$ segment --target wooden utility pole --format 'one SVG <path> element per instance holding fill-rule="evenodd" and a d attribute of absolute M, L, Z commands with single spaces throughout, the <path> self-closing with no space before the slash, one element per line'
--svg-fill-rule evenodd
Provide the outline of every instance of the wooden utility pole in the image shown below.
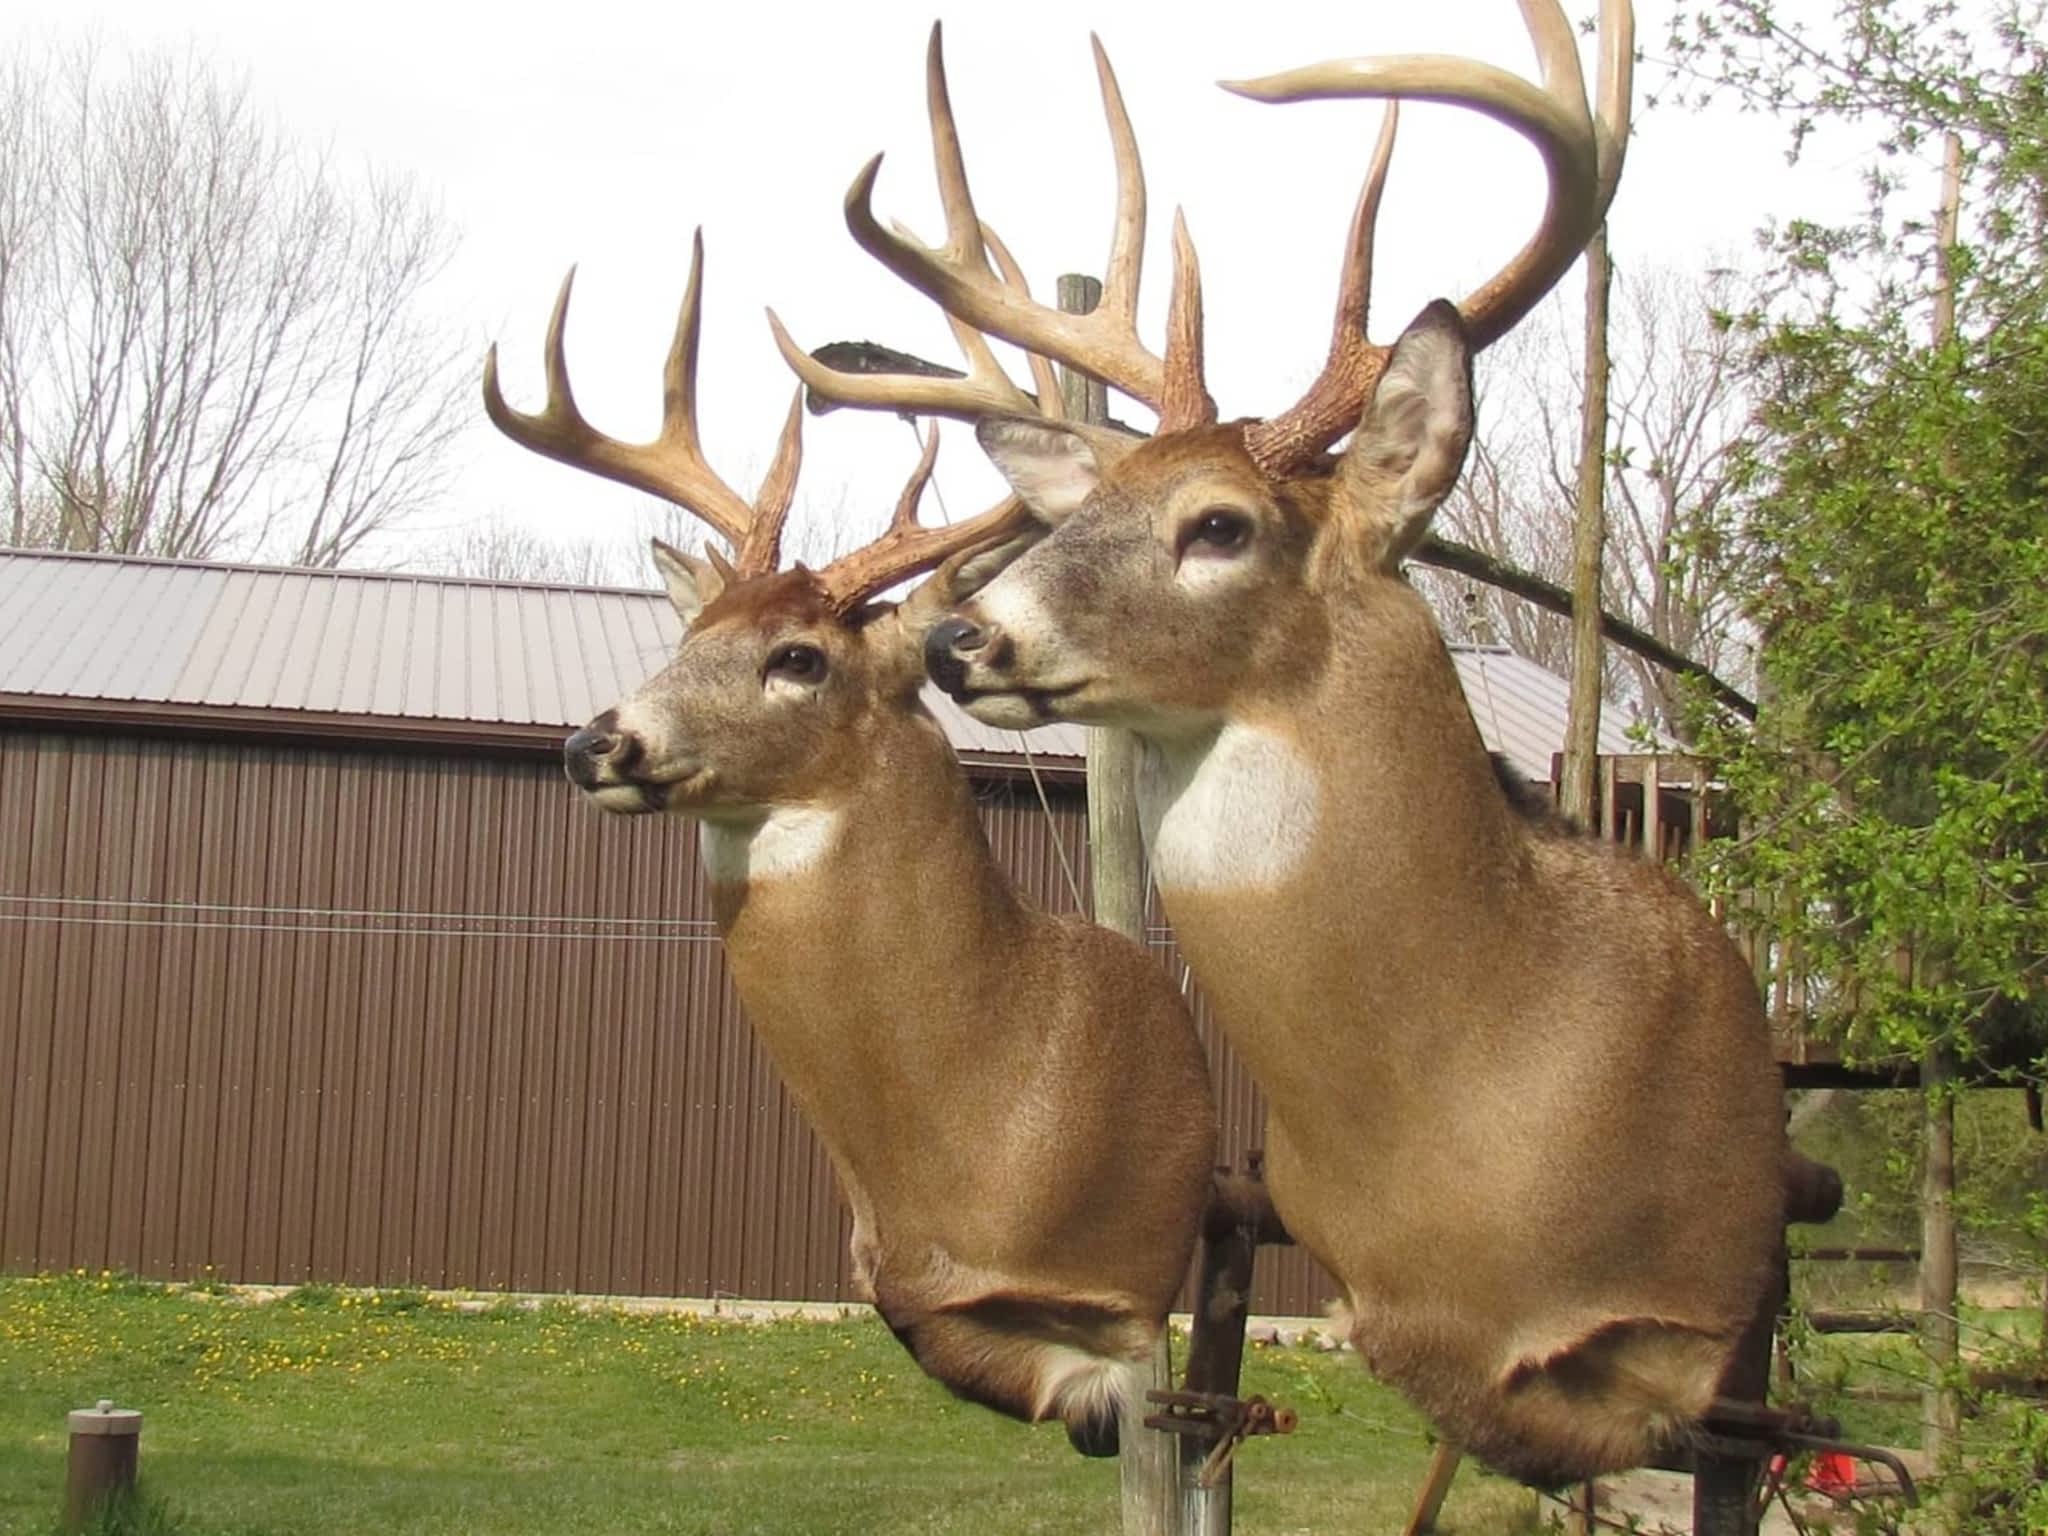
<path fill-rule="evenodd" d="M 1920 1282 L 1923 1342 L 1931 1378 L 1923 1402 L 1923 1449 L 1937 1464 L 1956 1451 L 1961 1409 L 1954 1378 L 1959 1357 L 1957 1231 L 1955 1209 L 1954 1118 L 1956 1062 L 1948 1045 L 1937 1041 L 1924 1056 L 1920 1073 L 1925 1112 L 1925 1131 Z M 1937 229 L 1937 277 L 1932 336 L 1936 347 L 1948 346 L 1956 335 L 1953 251 L 1959 236 L 1962 154 L 1961 137 L 1952 131 L 1946 135 L 1941 205 Z M 1915 957 L 1904 947 L 1899 952 L 1902 980 L 1910 981 Z"/>
<path fill-rule="evenodd" d="M 1088 731 L 1086 771 L 1092 907 L 1096 922 L 1144 944 L 1147 880 L 1135 800 L 1137 745 L 1130 733 L 1095 728 Z M 1123 1536 L 1175 1536 L 1179 1529 L 1176 1498 L 1176 1448 L 1170 1436 L 1143 1427 L 1144 1404 L 1134 1404 L 1119 1427 Z M 1106 386 L 1073 369 L 1060 369 L 1062 405 L 1070 420 L 1102 424 L 1108 421 Z M 1099 304 L 1103 285 L 1093 277 L 1068 273 L 1057 280 L 1057 301 L 1063 312 L 1086 314 Z M 1171 1389 L 1170 1345 L 1163 1334 L 1155 1352 L 1152 1387 Z"/>
<path fill-rule="evenodd" d="M 1611 278 L 1604 222 L 1586 245 L 1584 384 L 1574 546 L 1572 652 L 1568 719 L 1560 799 L 1562 811 L 1589 827 L 1595 826 L 1597 764 L 1602 686 L 1601 581 L 1605 531 L 1604 500 L 1608 422 L 1608 298 Z"/>

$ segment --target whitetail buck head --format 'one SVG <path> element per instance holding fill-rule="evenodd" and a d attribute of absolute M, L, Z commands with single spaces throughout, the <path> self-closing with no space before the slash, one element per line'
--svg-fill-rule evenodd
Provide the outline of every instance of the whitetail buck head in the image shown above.
<path fill-rule="evenodd" d="M 1139 344 L 1134 322 L 1144 202 L 1135 145 L 1107 64 L 1096 52 L 1118 168 L 1118 216 L 1101 309 L 1078 320 L 1022 301 L 985 264 L 935 42 L 927 75 L 948 243 L 931 250 L 874 219 L 872 163 L 848 194 L 847 221 L 860 244 L 958 318 L 1085 371 L 1159 411 L 1160 434 L 1146 443 L 1027 418 L 969 390 L 930 407 L 970 417 L 1016 491 L 1056 528 L 929 636 L 931 673 L 980 717 L 1009 726 L 1066 718 L 1134 727 L 1142 745 L 1140 803 L 1154 875 L 1184 951 L 1268 1099 L 1270 1187 L 1287 1228 L 1339 1278 L 1359 1351 L 1457 1440 L 1517 1476 L 1552 1483 L 1638 1462 L 1700 1418 L 1767 1282 L 1780 1228 L 1785 1151 L 1777 1080 L 1754 980 L 1712 920 L 1671 876 L 1529 816 L 1496 779 L 1434 621 L 1399 571 L 1458 472 L 1472 431 L 1469 355 L 1510 328 L 1566 271 L 1606 213 L 1627 133 L 1632 21 L 1626 0 L 1604 1 L 1598 115 L 1588 108 L 1572 29 L 1554 0 L 1521 0 L 1545 79 L 1541 89 L 1492 68 L 1438 57 L 1347 60 L 1231 87 L 1261 100 L 1411 95 L 1471 106 L 1517 129 L 1543 153 L 1551 195 L 1542 228 L 1499 274 L 1457 305 L 1432 304 L 1391 348 L 1364 338 L 1374 219 L 1394 140 L 1391 102 L 1349 240 L 1328 365 L 1300 403 L 1270 420 L 1218 424 L 1201 373 L 1200 289 L 1191 245 L 1180 229 L 1164 357 Z M 812 391 L 853 406 L 885 400 L 888 382 L 834 374 L 781 339 Z"/>
<path fill-rule="evenodd" d="M 680 813 L 700 820 L 715 913 L 747 1015 L 827 1148 L 852 1210 L 855 1276 L 922 1367 L 957 1393 L 1023 1419 L 1060 1418 L 1078 1449 L 1114 1452 L 1121 1415 L 1135 1404 L 1207 1202 L 1215 1129 L 1205 1058 L 1176 987 L 1137 946 L 1081 920 L 1049 917 L 1012 886 L 988 850 L 970 788 L 940 728 L 919 701 L 923 626 L 1035 534 L 1014 500 L 954 527 L 920 526 L 915 513 L 937 451 L 936 429 L 882 536 L 816 571 L 779 568 L 780 530 L 795 490 L 800 418 L 794 405 L 765 484 L 751 506 L 705 465 L 694 421 L 700 242 L 667 367 L 665 425 L 656 443 L 627 445 L 594 431 L 577 412 L 563 354 L 567 282 L 548 330 L 548 406 L 534 416 L 507 407 L 488 362 L 484 397 L 493 422 L 525 447 L 680 503 L 733 546 L 733 559 L 656 547 L 656 559 L 687 632 L 667 668 L 568 740 L 568 775 L 607 811 Z M 903 604 L 873 602 L 878 592 L 938 568 Z"/>

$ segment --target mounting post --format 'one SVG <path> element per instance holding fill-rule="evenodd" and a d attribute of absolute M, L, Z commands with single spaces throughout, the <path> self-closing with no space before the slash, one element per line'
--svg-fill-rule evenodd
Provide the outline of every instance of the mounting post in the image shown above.
<path fill-rule="evenodd" d="M 1242 1176 L 1221 1170 L 1198 1250 L 1199 1265 L 1184 1393 L 1234 1400 L 1239 1390 L 1256 1246 L 1291 1243 L 1264 1189 L 1261 1152 L 1249 1151 Z M 1211 1466 L 1212 1447 L 1196 1437 L 1179 1437 L 1179 1507 L 1183 1536 L 1230 1536 L 1233 1504 L 1232 1465 L 1228 1457 Z M 1292 1427 L 1292 1414 L 1285 1414 L 1284 1428 Z"/>
<path fill-rule="evenodd" d="M 1694 1454 L 1693 1536 L 1758 1536 L 1761 1512 L 1756 1499 L 1763 1463 L 1761 1455 L 1723 1454 L 1705 1445 Z M 1790 1262 L 1781 1243 L 1773 1279 L 1743 1335 L 1719 1386 L 1722 1399 L 1764 1405 L 1769 1393 L 1777 1320 L 1786 1298 Z"/>
<path fill-rule="evenodd" d="M 1135 803 L 1136 745 L 1130 734 L 1094 728 L 1087 732 L 1086 787 L 1093 920 L 1144 945 L 1147 879 Z M 1173 1448 L 1168 1437 L 1143 1426 L 1144 1405 L 1134 1403 L 1120 1426 L 1122 1536 L 1176 1536 L 1173 1503 Z M 1099 423 L 1108 420 L 1106 387 L 1071 368 L 1060 369 L 1062 402 L 1069 419 Z M 1099 304 L 1103 285 L 1093 277 L 1068 273 L 1057 280 L 1057 299 L 1061 311 L 1085 315 Z M 1151 1388 L 1171 1386 L 1170 1345 L 1163 1334 L 1154 1352 Z"/>
<path fill-rule="evenodd" d="M 102 1399 L 91 1409 L 72 1411 L 67 1416 L 69 1443 L 66 1490 L 61 1528 L 67 1531 L 82 1531 L 109 1499 L 132 1492 L 136 1483 L 142 1415 L 140 1411 L 116 1408 L 111 1400 Z"/>

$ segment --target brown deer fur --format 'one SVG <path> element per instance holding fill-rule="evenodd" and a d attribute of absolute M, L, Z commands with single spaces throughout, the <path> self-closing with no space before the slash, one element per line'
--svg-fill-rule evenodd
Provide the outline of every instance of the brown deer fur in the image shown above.
<path fill-rule="evenodd" d="M 570 742 L 569 772 L 602 806 L 628 813 L 660 809 L 700 820 L 716 918 L 746 1012 L 829 1154 L 853 1213 L 853 1264 L 880 1312 L 925 1370 L 962 1396 L 1024 1419 L 1060 1417 L 1081 1449 L 1113 1450 L 1118 1409 L 1137 1387 L 1186 1266 L 1210 1185 L 1214 1119 L 1204 1057 L 1176 988 L 1136 945 L 1079 919 L 1048 916 L 1017 891 L 993 862 L 967 781 L 937 723 L 918 702 L 923 616 L 938 608 L 931 588 L 902 608 L 838 615 L 819 581 L 801 569 L 727 583 L 714 568 L 658 546 L 657 556 L 689 631 L 668 667 Z M 791 663 L 792 647 L 814 651 L 816 665 Z"/>
<path fill-rule="evenodd" d="M 1267 1150 L 1272 1195 L 1287 1228 L 1341 1280 L 1351 1336 L 1370 1365 L 1485 1461 L 1534 1482 L 1555 1483 L 1639 1462 L 1701 1415 L 1764 1288 L 1780 1229 L 1784 1162 L 1781 1098 L 1756 985 L 1729 941 L 1691 894 L 1663 868 L 1517 811 L 1494 774 L 1433 618 L 1398 570 L 1461 466 L 1471 430 L 1469 354 L 1455 311 L 1436 305 L 1402 338 L 1350 450 L 1333 472 L 1272 481 L 1245 452 L 1241 425 L 1170 434 L 1117 456 L 1046 423 L 987 421 L 982 439 L 1019 491 L 1059 527 L 931 634 L 932 673 L 982 719 L 1011 726 L 1057 717 L 1131 726 L 1145 744 L 1141 804 L 1162 899 L 1190 962 L 1271 1105 Z"/>

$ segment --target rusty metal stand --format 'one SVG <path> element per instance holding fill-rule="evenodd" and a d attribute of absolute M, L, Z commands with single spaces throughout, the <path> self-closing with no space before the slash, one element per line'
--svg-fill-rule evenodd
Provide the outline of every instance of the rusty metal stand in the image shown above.
<path fill-rule="evenodd" d="M 1699 1435 L 1694 1451 L 1693 1536 L 1756 1536 L 1760 1523 L 1761 1510 L 1757 1492 L 1765 1455 L 1760 1443 L 1756 1448 L 1712 1434 Z M 1778 1315 L 1784 1303 L 1788 1266 L 1781 1248 L 1777 1272 L 1762 1303 L 1744 1333 L 1720 1386 L 1723 1397 L 1741 1404 L 1763 1404 L 1767 1396 Z"/>
<path fill-rule="evenodd" d="M 1292 1432 L 1296 1414 L 1258 1397 L 1238 1399 L 1255 1252 L 1260 1243 L 1291 1243 L 1264 1189 L 1260 1153 L 1249 1152 L 1243 1175 L 1220 1170 L 1201 1239 L 1189 1354 L 1181 1392 L 1148 1392 L 1148 1402 L 1162 1410 L 1144 1419 L 1146 1426 L 1177 1437 L 1181 1536 L 1229 1536 L 1232 1519 L 1233 1463 L 1238 1447 L 1250 1436 Z"/>
<path fill-rule="evenodd" d="M 1838 1424 L 1795 1407 L 1775 1409 L 1767 1405 L 1778 1320 L 1789 1292 L 1789 1256 L 1781 1243 L 1770 1285 L 1740 1342 L 1721 1384 L 1721 1394 L 1680 1459 L 1689 1462 L 1694 1479 L 1693 1536 L 1755 1536 L 1761 1523 L 1760 1473 L 1771 1457 L 1809 1450 L 1835 1450 L 1888 1467 L 1898 1480 L 1901 1494 L 1911 1504 L 1917 1497 L 1910 1475 L 1896 1457 L 1882 1450 L 1840 1441 Z M 1785 1223 L 1819 1224 L 1831 1219 L 1841 1206 L 1844 1188 L 1835 1170 L 1793 1153 L 1788 1162 L 1785 1193 Z"/>

